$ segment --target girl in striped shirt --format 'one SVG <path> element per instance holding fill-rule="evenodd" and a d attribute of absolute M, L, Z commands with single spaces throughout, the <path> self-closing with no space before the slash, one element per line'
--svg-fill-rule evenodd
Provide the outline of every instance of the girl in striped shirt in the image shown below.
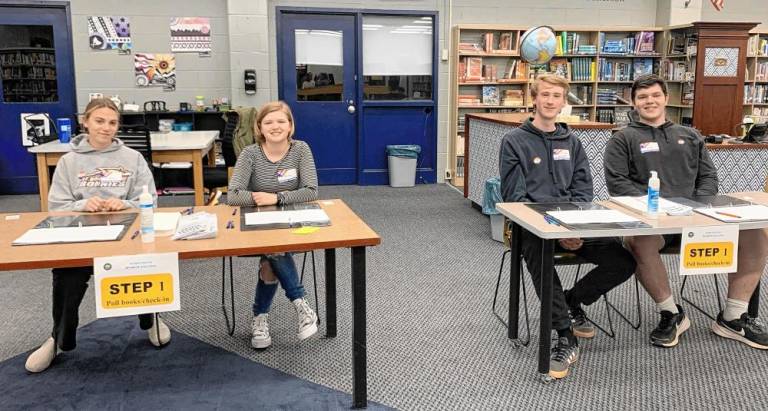
<path fill-rule="evenodd" d="M 256 143 L 245 148 L 238 157 L 228 189 L 228 204 L 238 206 L 254 206 L 279 205 L 317 200 L 317 174 L 311 150 L 305 142 L 292 139 L 295 129 L 293 116 L 289 107 L 282 101 L 266 103 L 259 111 L 254 122 L 254 132 Z M 298 339 L 303 340 L 317 333 L 317 316 L 304 298 L 305 294 L 291 253 L 262 256 L 253 307 L 252 346 L 257 349 L 264 349 L 271 345 L 267 319 L 269 310 L 279 282 L 285 291 L 286 296 L 295 305 L 298 316 Z"/>

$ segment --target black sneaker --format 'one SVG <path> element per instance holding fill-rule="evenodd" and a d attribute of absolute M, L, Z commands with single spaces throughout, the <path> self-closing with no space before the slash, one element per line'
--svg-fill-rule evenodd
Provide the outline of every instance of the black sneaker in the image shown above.
<path fill-rule="evenodd" d="M 716 321 L 712 325 L 712 331 L 716 334 L 720 336 L 742 342 L 754 348 L 761 349 L 768 349 L 768 332 L 765 325 L 757 318 L 750 317 L 748 313 L 743 313 L 740 318 L 730 321 L 723 320 L 722 312 L 719 313 Z"/>
<path fill-rule="evenodd" d="M 661 319 L 657 327 L 651 332 L 650 339 L 652 344 L 656 346 L 668 348 L 676 346 L 679 341 L 678 337 L 690 327 L 690 322 L 683 311 L 681 306 L 677 304 L 678 312 L 676 315 L 668 311 L 661 311 Z"/>
<path fill-rule="evenodd" d="M 584 311 L 579 305 L 575 307 L 570 307 L 569 309 L 572 325 L 573 334 L 578 337 L 587 339 L 595 337 L 595 329 L 592 323 L 588 320 Z"/>
<path fill-rule="evenodd" d="M 549 375 L 554 378 L 559 379 L 566 377 L 568 373 L 569 367 L 577 361 L 579 354 L 579 349 L 577 340 L 574 338 L 570 341 L 568 337 L 559 337 L 557 344 L 552 350 L 550 356 L 550 367 Z"/>

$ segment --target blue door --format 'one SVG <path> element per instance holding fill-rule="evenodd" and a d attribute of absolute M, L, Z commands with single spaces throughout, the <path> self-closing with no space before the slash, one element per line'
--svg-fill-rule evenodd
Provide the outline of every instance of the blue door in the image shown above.
<path fill-rule="evenodd" d="M 307 142 L 311 148 L 315 159 L 320 184 L 357 184 L 358 157 L 356 83 L 356 56 L 355 15 L 328 15 L 289 13 L 279 13 L 278 25 L 279 97 L 291 107 L 295 118 L 296 138 Z"/>
<path fill-rule="evenodd" d="M 55 118 L 64 117 L 72 119 L 76 111 L 71 32 L 68 5 L 25 4 L 20 6 L 0 5 L 0 95 L 0 182 L 0 194 L 38 193 L 35 157 L 28 152 L 22 137 L 22 114 L 35 114 L 46 113 L 53 120 L 48 129 L 55 128 Z M 28 119 L 37 126 L 43 123 L 38 116 Z"/>

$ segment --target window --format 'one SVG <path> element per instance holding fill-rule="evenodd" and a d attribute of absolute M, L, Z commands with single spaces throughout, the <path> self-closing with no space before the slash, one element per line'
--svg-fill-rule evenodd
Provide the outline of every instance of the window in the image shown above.
<path fill-rule="evenodd" d="M 296 29 L 295 34 L 295 52 L 297 88 L 297 101 L 341 101 L 343 88 L 343 35 L 342 31 Z"/>
<path fill-rule="evenodd" d="M 4 102 L 11 103 L 44 102 L 58 102 L 56 72 L 55 53 L 53 41 L 53 31 L 51 26 L 0 25 L 0 81 L 2 85 Z"/>
<path fill-rule="evenodd" d="M 368 15 L 363 17 L 363 57 L 364 99 L 369 100 L 429 100 L 433 98 L 432 93 L 433 27 L 433 18 L 418 16 L 376 16 Z"/>

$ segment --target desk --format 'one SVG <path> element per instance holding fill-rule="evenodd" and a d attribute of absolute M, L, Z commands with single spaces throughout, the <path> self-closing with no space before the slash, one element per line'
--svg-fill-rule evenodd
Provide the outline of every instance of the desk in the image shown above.
<path fill-rule="evenodd" d="M 353 401 L 355 407 L 365 407 L 367 403 L 366 328 L 366 247 L 380 244 L 381 238 L 370 228 L 341 199 L 319 202 L 332 221 L 332 225 L 320 228 L 317 232 L 304 235 L 291 234 L 291 229 L 240 231 L 238 222 L 240 215 L 232 216 L 232 207 L 224 206 L 197 207 L 196 211 L 205 211 L 218 214 L 218 236 L 212 239 L 183 241 L 172 241 L 169 236 L 157 237 L 154 243 L 143 244 L 139 236 L 131 240 L 131 234 L 140 227 L 138 217 L 121 241 L 95 242 L 85 247 L 81 244 L 61 244 L 37 246 L 11 246 L 11 242 L 49 215 L 75 214 L 64 212 L 46 212 L 22 213 L 18 220 L 5 220 L 6 214 L 0 214 L 4 229 L 0 233 L 0 270 L 10 270 L 84 266 L 92 265 L 93 258 L 115 255 L 127 255 L 147 253 L 179 252 L 179 259 L 209 258 L 214 257 L 309 251 L 319 249 L 325 249 L 326 319 L 326 337 L 337 336 L 336 295 L 336 248 L 351 248 L 352 302 L 352 357 Z M 225 229 L 229 219 L 235 222 L 235 229 Z M 157 211 L 181 211 L 180 207 Z"/>
<path fill-rule="evenodd" d="M 497 210 L 510 220 L 512 230 L 510 244 L 511 256 L 509 317 L 508 339 L 518 339 L 519 301 L 522 245 L 520 241 L 521 230 L 525 229 L 540 238 L 543 243 L 542 251 L 541 310 L 538 362 L 538 371 L 542 380 L 549 381 L 551 318 L 554 266 L 554 258 L 555 240 L 576 237 L 584 238 L 676 234 L 681 233 L 684 227 L 699 227 L 725 224 L 719 221 L 694 212 L 691 216 L 661 216 L 657 219 L 649 219 L 609 201 L 598 202 L 607 207 L 619 210 L 642 220 L 652 227 L 608 230 L 569 230 L 561 226 L 548 224 L 540 214 L 522 203 L 497 203 Z M 730 193 L 730 195 L 768 206 L 768 192 L 748 192 L 746 193 Z M 768 228 L 768 220 L 738 224 L 741 230 Z M 756 316 L 759 291 L 759 286 L 751 298 L 749 310 L 750 314 Z"/>
<path fill-rule="evenodd" d="M 208 154 L 208 165 L 215 166 L 215 155 L 213 155 L 214 141 L 219 135 L 219 131 L 190 131 L 186 132 L 176 131 L 165 133 L 151 132 L 152 156 L 153 162 L 192 162 L 195 197 L 195 205 L 199 206 L 204 204 L 203 169 L 202 158 Z M 48 195 L 51 178 L 47 167 L 56 165 L 61 157 L 72 149 L 69 143 L 60 143 L 57 139 L 47 143 L 29 148 L 28 152 L 36 154 L 36 158 L 40 199 L 40 207 L 42 211 L 48 211 Z"/>

